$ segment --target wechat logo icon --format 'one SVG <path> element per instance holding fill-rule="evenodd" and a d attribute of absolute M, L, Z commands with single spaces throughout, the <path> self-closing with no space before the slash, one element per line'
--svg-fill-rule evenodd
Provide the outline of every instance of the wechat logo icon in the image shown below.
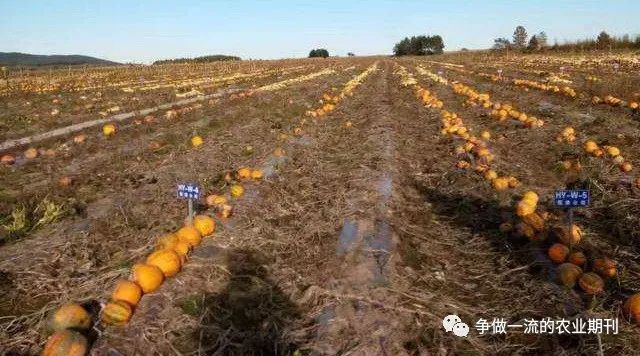
<path fill-rule="evenodd" d="M 466 337 L 469 332 L 469 326 L 465 323 L 462 322 L 461 318 L 456 315 L 451 314 L 447 316 L 443 319 L 442 324 L 446 332 L 453 332 L 453 334 L 459 337 Z"/>

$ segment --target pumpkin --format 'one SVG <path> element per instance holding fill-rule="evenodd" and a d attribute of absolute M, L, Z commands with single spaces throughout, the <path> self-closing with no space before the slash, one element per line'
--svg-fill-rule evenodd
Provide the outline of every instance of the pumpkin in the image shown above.
<path fill-rule="evenodd" d="M 346 123 L 345 121 L 344 127 L 347 128 L 351 128 L 353 125 L 351 121 L 347 121 Z"/>
<path fill-rule="evenodd" d="M 86 140 L 86 135 L 84 134 L 79 134 L 73 138 L 73 142 L 76 144 L 81 144 L 85 142 Z"/>
<path fill-rule="evenodd" d="M 579 280 L 579 284 L 582 289 L 586 294 L 593 295 L 598 294 L 603 292 L 604 282 L 601 277 L 597 273 L 589 272 L 582 275 Z"/>
<path fill-rule="evenodd" d="M 237 198 L 243 195 L 244 193 L 244 187 L 238 184 L 235 184 L 230 187 L 230 192 L 233 197 Z"/>
<path fill-rule="evenodd" d="M 571 263 L 562 263 L 558 268 L 557 273 L 558 271 L 558 276 L 560 280 L 563 285 L 569 288 L 573 288 L 578 280 L 581 276 L 583 272 L 581 268 Z"/>
<path fill-rule="evenodd" d="M 178 243 L 179 239 L 177 235 L 175 234 L 167 234 L 158 239 L 158 241 L 156 245 L 158 249 L 171 249 Z"/>
<path fill-rule="evenodd" d="M 617 147 L 611 146 L 607 146 L 606 149 L 607 154 L 610 156 L 615 157 L 620 155 L 620 151 Z"/>
<path fill-rule="evenodd" d="M 615 262 L 610 259 L 606 258 L 599 258 L 594 261 L 593 267 L 594 271 L 604 278 L 610 278 L 615 277 L 617 273 L 616 266 Z"/>
<path fill-rule="evenodd" d="M 533 227 L 536 231 L 540 231 L 544 230 L 545 226 L 545 221 L 542 216 L 535 212 L 533 212 L 522 217 L 522 220 L 529 225 Z"/>
<path fill-rule="evenodd" d="M 508 180 L 508 184 L 510 188 L 515 188 L 519 186 L 520 184 L 519 180 L 515 177 L 511 176 L 507 178 Z"/>
<path fill-rule="evenodd" d="M 190 141 L 192 146 L 194 147 L 198 147 L 202 145 L 204 142 L 202 137 L 197 135 L 195 136 L 193 136 Z"/>
<path fill-rule="evenodd" d="M 133 281 L 139 285 L 144 293 L 149 293 L 154 291 L 159 288 L 162 283 L 164 279 L 163 272 L 156 266 L 145 264 L 140 263 L 133 266 L 132 271 L 133 277 Z"/>
<path fill-rule="evenodd" d="M 522 201 L 526 201 L 531 203 L 532 205 L 536 206 L 539 200 L 538 194 L 532 191 L 528 191 L 523 194 L 523 196 Z"/>
<path fill-rule="evenodd" d="M 586 262 L 586 257 L 583 252 L 577 251 L 576 252 L 572 252 L 568 257 L 568 261 L 573 264 L 580 266 L 584 265 Z"/>
<path fill-rule="evenodd" d="M 274 150 L 273 155 L 277 157 L 281 157 L 285 155 L 285 151 L 281 148 L 280 149 L 279 147 Z"/>
<path fill-rule="evenodd" d="M 640 293 L 636 293 L 627 299 L 623 305 L 623 309 L 626 314 L 637 323 L 640 324 Z"/>
<path fill-rule="evenodd" d="M 627 173 L 625 172 L 629 172 L 633 170 L 633 165 L 627 161 L 619 166 L 621 171 Z"/>
<path fill-rule="evenodd" d="M 115 125 L 113 124 L 107 124 L 103 126 L 103 134 L 106 136 L 111 136 L 115 134 L 117 130 Z"/>
<path fill-rule="evenodd" d="M 62 306 L 53 313 L 49 321 L 49 326 L 51 330 L 56 331 L 67 329 L 85 330 L 90 328 L 92 323 L 90 314 L 81 305 L 74 303 L 70 303 Z"/>
<path fill-rule="evenodd" d="M 73 330 L 60 330 L 49 336 L 42 353 L 43 356 L 83 356 L 87 354 L 88 348 L 88 340 L 80 333 Z"/>
<path fill-rule="evenodd" d="M 169 277 L 173 276 L 178 273 L 181 267 L 181 261 L 180 257 L 176 252 L 171 249 L 157 250 L 147 257 L 146 262 L 148 265 L 152 265 L 158 267 L 162 272 L 165 277 Z"/>
<path fill-rule="evenodd" d="M 598 145 L 593 141 L 589 140 L 584 143 L 584 150 L 588 153 L 592 153 L 598 150 Z"/>
<path fill-rule="evenodd" d="M 498 177 L 496 172 L 492 170 L 488 170 L 484 175 L 485 179 L 490 181 L 496 179 Z"/>
<path fill-rule="evenodd" d="M 15 163 L 15 159 L 12 155 L 6 154 L 1 157 L 0 160 L 1 163 L 7 165 L 12 165 Z"/>
<path fill-rule="evenodd" d="M 102 322 L 107 325 L 111 325 L 118 326 L 126 324 L 130 319 L 133 313 L 132 308 L 128 303 L 120 300 L 114 300 L 116 301 L 111 301 L 105 305 L 102 311 Z"/>
<path fill-rule="evenodd" d="M 72 180 L 70 177 L 66 176 L 65 177 L 61 177 L 58 181 L 58 185 L 61 187 L 68 187 L 72 184 Z"/>
<path fill-rule="evenodd" d="M 217 216 L 221 218 L 227 218 L 231 216 L 233 212 L 233 209 L 231 205 L 223 204 L 220 208 L 218 212 Z"/>
<path fill-rule="evenodd" d="M 202 236 L 207 236 L 212 234 L 215 230 L 215 220 L 210 217 L 206 215 L 196 215 L 193 220 L 193 226 L 199 231 Z"/>
<path fill-rule="evenodd" d="M 548 250 L 548 255 L 551 260 L 555 263 L 560 264 L 565 262 L 569 253 L 569 249 L 568 247 L 564 245 L 559 243 L 554 243 Z"/>
<path fill-rule="evenodd" d="M 536 209 L 536 205 L 532 203 L 529 201 L 521 200 L 523 201 L 518 202 L 516 210 L 517 215 L 521 217 L 534 213 Z"/>
<path fill-rule="evenodd" d="M 258 180 L 263 178 L 263 171 L 259 169 L 255 169 L 251 171 L 251 178 L 255 180 Z"/>
<path fill-rule="evenodd" d="M 555 227 L 554 231 L 559 240 L 566 245 L 571 246 L 576 244 L 580 242 L 582 237 L 582 231 L 575 223 L 570 227 L 563 226 L 561 227 Z"/>
<path fill-rule="evenodd" d="M 509 178 L 505 177 L 499 177 L 492 180 L 492 185 L 494 189 L 498 191 L 502 191 L 508 189 L 509 187 Z"/>
<path fill-rule="evenodd" d="M 189 252 L 191 248 L 191 247 L 188 242 L 182 241 L 178 241 L 173 248 L 173 252 L 174 250 L 180 257 L 182 263 L 184 263 Z"/>
<path fill-rule="evenodd" d="M 237 174 L 238 178 L 243 180 L 251 178 L 251 169 L 250 169 L 246 167 L 241 167 L 237 172 Z"/>
<path fill-rule="evenodd" d="M 491 135 L 489 131 L 483 131 L 480 136 L 481 138 L 485 140 L 489 140 L 491 137 Z"/>
<path fill-rule="evenodd" d="M 466 169 L 470 167 L 470 166 L 469 162 L 462 160 L 457 162 L 456 167 L 460 169 Z"/>
<path fill-rule="evenodd" d="M 179 229 L 176 233 L 180 241 L 186 242 L 192 247 L 198 246 L 201 242 L 202 237 L 199 231 L 193 226 L 188 225 L 183 227 Z"/>
<path fill-rule="evenodd" d="M 112 294 L 112 299 L 118 301 L 123 301 L 127 303 L 132 306 L 136 306 L 140 300 L 142 296 L 142 289 L 135 283 L 131 281 L 126 280 L 122 280 L 117 283 L 115 288 Z"/>
<path fill-rule="evenodd" d="M 38 151 L 34 148 L 28 148 L 24 153 L 24 157 L 27 159 L 33 159 L 37 157 L 38 155 Z"/>
<path fill-rule="evenodd" d="M 206 202 L 208 206 L 215 206 L 222 205 L 227 203 L 227 199 L 223 196 L 213 194 L 210 195 L 206 197 Z"/>

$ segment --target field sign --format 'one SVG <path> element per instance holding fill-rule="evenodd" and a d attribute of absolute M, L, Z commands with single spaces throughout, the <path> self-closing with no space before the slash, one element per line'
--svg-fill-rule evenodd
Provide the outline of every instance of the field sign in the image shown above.
<path fill-rule="evenodd" d="M 200 193 L 200 189 L 197 185 L 189 184 L 178 184 L 177 189 L 178 198 L 179 197 L 185 199 L 192 199 L 196 200 L 199 199 Z"/>
<path fill-rule="evenodd" d="M 590 195 L 588 190 L 556 190 L 554 196 L 554 201 L 556 206 L 561 207 L 567 208 L 586 207 L 590 204 Z"/>

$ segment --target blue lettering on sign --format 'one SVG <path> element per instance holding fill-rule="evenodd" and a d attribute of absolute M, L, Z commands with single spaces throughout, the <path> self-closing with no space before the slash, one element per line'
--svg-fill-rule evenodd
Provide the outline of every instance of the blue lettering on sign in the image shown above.
<path fill-rule="evenodd" d="M 186 199 L 199 199 L 200 189 L 198 186 L 190 184 L 178 184 L 177 187 L 177 191 L 178 197 Z"/>
<path fill-rule="evenodd" d="M 587 207 L 590 202 L 590 195 L 588 190 L 557 190 L 554 195 L 554 201 L 557 207 L 563 207 L 570 208 L 577 207 Z"/>

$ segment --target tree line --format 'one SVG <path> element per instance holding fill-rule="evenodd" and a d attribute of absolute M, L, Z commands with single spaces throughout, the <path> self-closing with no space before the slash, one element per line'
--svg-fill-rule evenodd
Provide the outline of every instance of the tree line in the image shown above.
<path fill-rule="evenodd" d="M 156 61 L 152 64 L 167 64 L 188 63 L 203 63 L 221 61 L 238 61 L 242 59 L 236 56 L 220 55 L 206 55 L 208 56 L 203 56 L 192 58 L 183 58 L 160 60 Z"/>
<path fill-rule="evenodd" d="M 393 51 L 395 56 L 414 55 L 425 55 L 442 54 L 445 46 L 442 37 L 439 35 L 427 36 L 422 35 L 418 36 L 406 37 L 394 45 Z"/>
<path fill-rule="evenodd" d="M 596 38 L 567 42 L 560 44 L 556 40 L 553 45 L 549 45 L 547 34 L 543 31 L 529 37 L 526 29 L 522 26 L 516 26 L 511 40 L 504 37 L 494 39 L 493 50 L 500 51 L 512 50 L 524 52 L 551 51 L 571 51 L 594 50 L 634 49 L 640 49 L 640 35 L 637 35 L 633 40 L 628 34 L 621 37 L 615 37 L 610 35 L 605 31 L 600 32 Z"/>

